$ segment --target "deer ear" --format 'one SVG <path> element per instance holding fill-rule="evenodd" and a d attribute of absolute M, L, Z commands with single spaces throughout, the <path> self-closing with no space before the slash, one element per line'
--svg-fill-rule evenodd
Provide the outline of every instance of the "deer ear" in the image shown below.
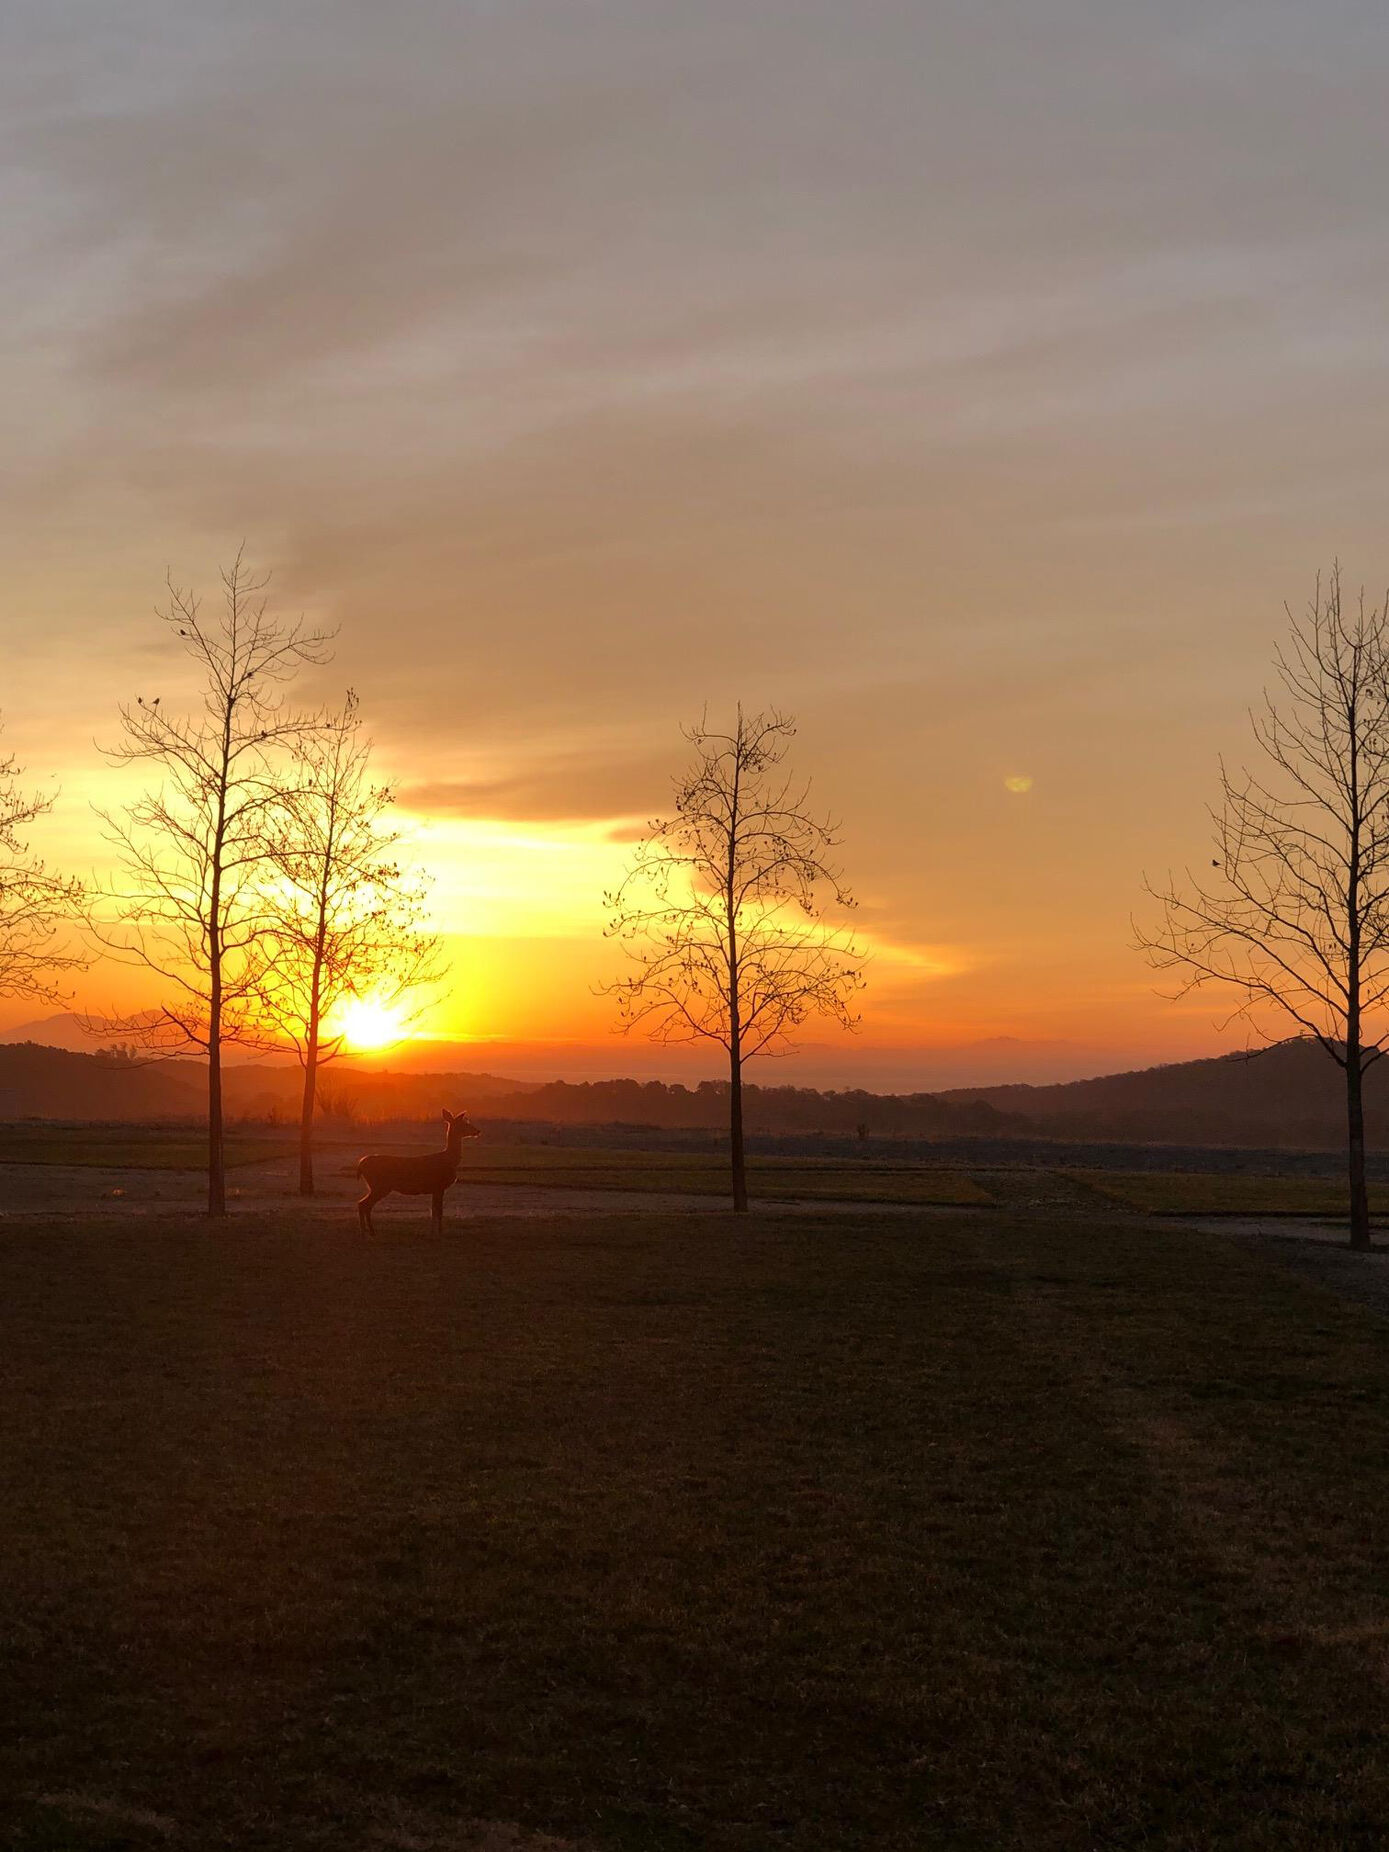
<path fill-rule="evenodd" d="M 445 1122 L 448 1123 L 452 1123 L 454 1115 L 447 1109 L 443 1109 L 442 1115 Z"/>

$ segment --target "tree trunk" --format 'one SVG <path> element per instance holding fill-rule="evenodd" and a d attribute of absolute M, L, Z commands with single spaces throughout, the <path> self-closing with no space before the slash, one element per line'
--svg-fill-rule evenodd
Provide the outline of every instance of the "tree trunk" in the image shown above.
<path fill-rule="evenodd" d="M 730 1142 L 733 1206 L 734 1213 L 745 1214 L 748 1210 L 748 1199 L 744 1145 L 741 1057 L 736 1050 L 731 1053 L 730 1084 Z"/>
<path fill-rule="evenodd" d="M 741 758 L 736 754 L 727 828 L 727 861 L 724 888 L 727 969 L 726 974 L 729 1019 L 730 1093 L 730 1147 L 733 1205 L 734 1214 L 746 1214 L 748 1209 L 743 1124 L 741 1022 L 741 978 L 738 933 L 738 896 L 737 887 Z M 739 711 L 739 739 L 742 735 L 741 707 Z"/>
<path fill-rule="evenodd" d="M 316 1093 L 317 1049 L 312 1039 L 305 1054 L 299 1145 L 299 1193 L 303 1196 L 312 1196 L 315 1190 L 313 1168 L 313 1127 Z"/>
<path fill-rule="evenodd" d="M 1348 1122 L 1348 1168 L 1350 1203 L 1350 1244 L 1353 1249 L 1366 1250 L 1371 1246 L 1368 1196 L 1366 1179 L 1363 1098 L 1363 1076 L 1357 1049 L 1354 1060 L 1348 1058 L 1346 1070 Z"/>
<path fill-rule="evenodd" d="M 304 1078 L 300 1130 L 300 1169 L 299 1192 L 302 1196 L 312 1196 L 314 1192 L 313 1157 L 313 1125 L 315 1106 L 317 1070 L 319 1058 L 319 1023 L 321 1008 L 323 913 L 320 901 L 319 937 L 316 944 L 309 998 L 307 1033 L 304 1056 Z"/>
<path fill-rule="evenodd" d="M 215 1218 L 226 1216 L 222 1082 L 220 1039 L 215 1028 L 209 1038 L 208 1064 L 208 1215 Z"/>
<path fill-rule="evenodd" d="M 206 923 L 207 935 L 209 991 L 208 1037 L 208 1217 L 224 1218 L 226 1211 L 222 1075 L 221 1062 L 221 1022 L 223 1006 L 222 937 L 222 862 L 225 842 L 228 771 L 230 760 L 230 711 L 228 707 L 223 732 L 217 818 L 212 857 L 211 880 Z"/>

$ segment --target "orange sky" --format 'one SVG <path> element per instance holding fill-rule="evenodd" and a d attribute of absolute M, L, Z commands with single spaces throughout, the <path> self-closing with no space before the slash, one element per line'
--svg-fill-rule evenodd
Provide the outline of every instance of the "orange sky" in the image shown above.
<path fill-rule="evenodd" d="M 1349 581 L 1385 579 L 1385 163 L 1389 23 L 1360 6 L 1242 5 L 1000 7 L 793 4 L 531 6 L 246 4 L 153 0 L 137 10 L 20 0 L 0 30 L 7 164 L 6 275 L 20 279 L 0 353 L 11 434 L 3 499 L 4 741 L 62 800 L 34 846 L 79 871 L 100 858 L 88 802 L 120 793 L 91 743 L 113 739 L 117 698 L 188 693 L 151 614 L 166 568 L 206 585 L 243 535 L 284 602 L 340 623 L 337 659 L 305 692 L 355 688 L 436 889 L 454 977 L 438 1029 L 482 1041 L 477 1066 L 672 1072 L 670 1060 L 611 1040 L 600 904 L 638 821 L 662 808 L 689 718 L 775 702 L 800 716 L 796 760 L 844 822 L 846 864 L 874 956 L 860 1037 L 817 1046 L 785 1076 L 900 1085 L 1085 1071 L 1220 1047 L 1218 1002 L 1167 1005 L 1128 943 L 1141 874 L 1200 856 L 1217 751 L 1239 752 L 1282 611 L 1338 553 Z M 118 999 L 120 975 L 99 969 L 82 986 L 88 1002 Z"/>

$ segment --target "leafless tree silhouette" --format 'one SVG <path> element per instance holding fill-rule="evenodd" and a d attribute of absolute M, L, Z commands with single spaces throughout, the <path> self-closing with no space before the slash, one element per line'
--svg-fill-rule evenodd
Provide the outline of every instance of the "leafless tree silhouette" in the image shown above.
<path fill-rule="evenodd" d="M 265 870 L 268 826 L 284 786 L 278 755 L 314 724 L 285 708 L 282 689 L 303 665 L 326 661 L 332 632 L 271 616 L 265 594 L 268 578 L 251 572 L 241 552 L 221 574 L 221 609 L 209 617 L 195 594 L 168 582 L 169 601 L 159 615 L 200 672 L 204 689 L 200 712 L 175 719 L 156 696 L 119 709 L 123 738 L 108 754 L 118 765 L 147 764 L 161 780 L 118 816 L 98 811 L 122 869 L 121 883 L 107 894 L 96 933 L 108 950 L 147 967 L 163 981 L 167 993 L 155 1009 L 124 1019 L 107 1019 L 103 1026 L 167 1054 L 202 1050 L 208 1061 L 208 1214 L 226 1213 L 221 1056 L 225 1045 L 263 1040 L 260 1001 L 276 946 L 267 929 Z"/>
<path fill-rule="evenodd" d="M 847 910 L 855 904 L 831 858 L 839 843 L 833 825 L 810 812 L 809 789 L 781 769 L 795 729 L 793 719 L 773 710 L 748 718 L 739 707 L 733 732 L 714 732 L 704 720 L 687 731 L 695 761 L 675 788 L 674 815 L 652 822 L 621 885 L 604 899 L 611 915 L 607 934 L 621 941 L 638 969 L 607 988 L 616 997 L 624 1028 L 643 1028 L 656 1040 L 669 1043 L 708 1039 L 723 1047 L 729 1059 L 732 1192 L 735 1212 L 747 1210 L 742 1087 L 743 1065 L 754 1056 L 786 1052 L 799 1026 L 816 1014 L 853 1028 L 850 1000 L 862 983 L 859 952 L 846 928 L 826 921 L 826 906 Z"/>
<path fill-rule="evenodd" d="M 54 1003 L 62 1000 L 62 993 L 55 980 L 61 972 L 82 968 L 87 961 L 78 949 L 63 942 L 62 927 L 78 915 L 84 898 L 81 883 L 54 873 L 28 849 L 27 834 L 30 826 L 52 809 L 52 796 L 20 790 L 21 768 L 12 756 L 0 757 L 0 993 Z"/>
<path fill-rule="evenodd" d="M 1214 827 L 1210 873 L 1145 888 L 1163 907 L 1159 924 L 1139 930 L 1139 942 L 1157 968 L 1181 973 L 1178 996 L 1210 982 L 1232 989 L 1254 1030 L 1265 1037 L 1280 1018 L 1315 1040 L 1345 1072 L 1352 1247 L 1370 1246 L 1363 1103 L 1363 1075 L 1384 1053 L 1389 1029 L 1389 603 L 1344 605 L 1337 567 L 1316 592 L 1274 660 L 1282 697 L 1268 695 L 1250 720 L 1263 765 L 1257 773 L 1220 768 L 1221 797 L 1210 813 Z"/>
<path fill-rule="evenodd" d="M 267 836 L 268 927 L 277 949 L 263 995 L 262 1016 L 275 1034 L 293 1043 L 303 1070 L 300 1134 L 300 1193 L 313 1195 L 313 1126 L 319 1070 L 343 1051 L 343 1034 L 325 1031 L 325 1021 L 346 999 L 371 994 L 389 1007 L 438 979 L 437 942 L 422 925 L 428 877 L 405 870 L 395 855 L 402 837 L 382 825 L 394 793 L 369 781 L 370 742 L 362 736 L 358 697 L 349 691 L 342 710 L 294 743 L 294 778 L 275 807 Z"/>

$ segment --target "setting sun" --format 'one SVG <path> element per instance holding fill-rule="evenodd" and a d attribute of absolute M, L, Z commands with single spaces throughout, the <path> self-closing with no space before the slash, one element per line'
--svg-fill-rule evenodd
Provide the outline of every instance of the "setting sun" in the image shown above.
<path fill-rule="evenodd" d="M 402 1040 L 407 1032 L 402 1012 L 374 998 L 349 998 L 335 1014 L 331 1027 L 333 1033 L 341 1035 L 350 1048 L 362 1051 L 381 1049 Z"/>

